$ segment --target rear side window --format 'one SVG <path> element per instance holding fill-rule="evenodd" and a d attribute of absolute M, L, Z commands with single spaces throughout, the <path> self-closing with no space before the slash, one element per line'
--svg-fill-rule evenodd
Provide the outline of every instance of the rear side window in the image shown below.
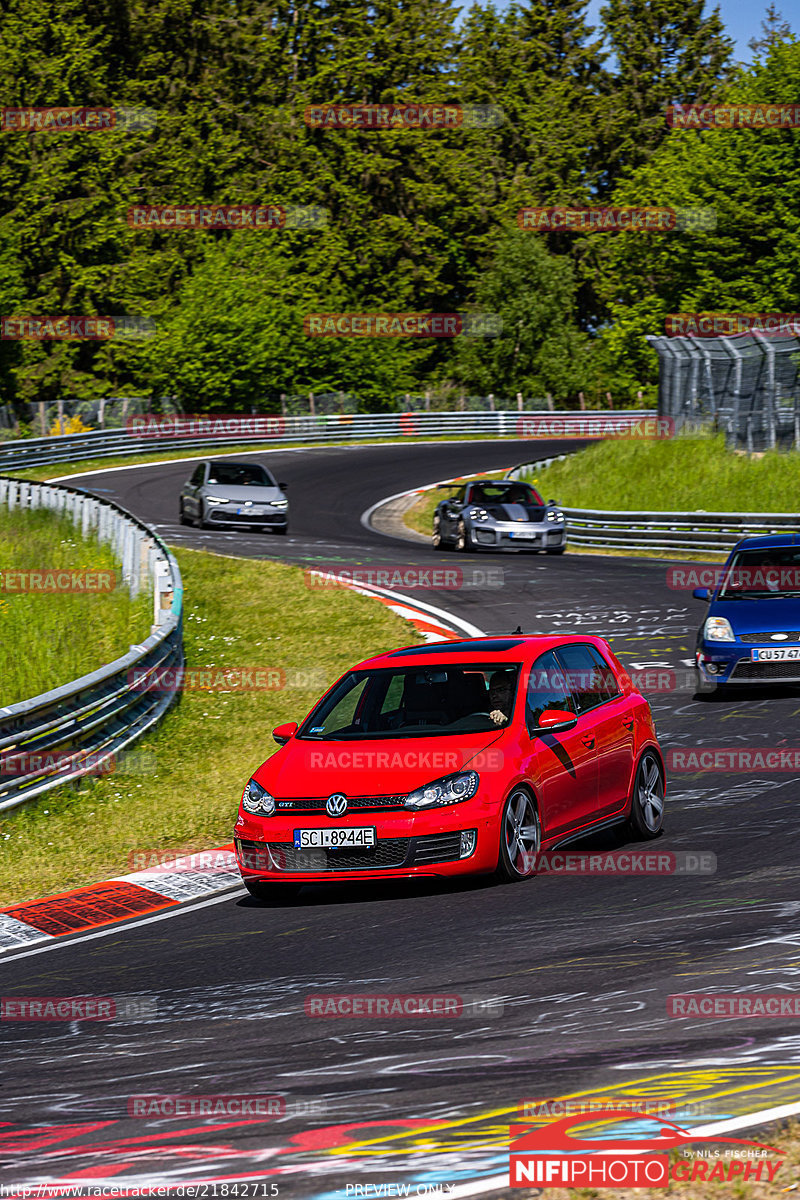
<path fill-rule="evenodd" d="M 530 732 L 538 727 L 539 719 L 543 712 L 549 709 L 565 710 L 572 713 L 576 712 L 575 704 L 563 668 L 552 651 L 548 651 L 539 657 L 531 668 L 526 696 L 526 724 Z"/>
<path fill-rule="evenodd" d="M 576 644 L 558 647 L 558 656 L 566 671 L 567 682 L 576 698 L 579 713 L 584 712 L 618 696 L 620 692 L 614 672 L 594 646 L 587 644 Z"/>
<path fill-rule="evenodd" d="M 195 469 L 190 479 L 190 483 L 194 486 L 199 486 L 203 483 L 205 468 L 205 464 L 199 464 Z"/>

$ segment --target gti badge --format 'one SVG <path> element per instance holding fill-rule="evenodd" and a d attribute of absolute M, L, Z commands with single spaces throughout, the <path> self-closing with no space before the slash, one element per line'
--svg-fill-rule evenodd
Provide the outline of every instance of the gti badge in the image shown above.
<path fill-rule="evenodd" d="M 345 795 L 340 793 L 330 795 L 326 802 L 326 810 L 329 816 L 334 817 L 340 817 L 344 815 L 347 809 L 347 799 Z"/>

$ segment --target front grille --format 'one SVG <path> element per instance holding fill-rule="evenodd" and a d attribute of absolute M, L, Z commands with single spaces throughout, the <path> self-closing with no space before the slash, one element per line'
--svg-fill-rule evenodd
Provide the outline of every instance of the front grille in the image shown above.
<path fill-rule="evenodd" d="M 743 643 L 759 643 L 763 644 L 772 642 L 772 632 L 757 632 L 737 635 Z M 786 631 L 786 641 L 791 642 L 800 642 L 800 632 L 796 631 Z"/>
<path fill-rule="evenodd" d="M 269 524 L 282 522 L 283 517 L 275 514 L 266 514 L 262 515 L 254 514 L 237 514 L 230 511 L 212 510 L 209 515 L 211 520 L 222 521 L 237 524 Z"/>
<path fill-rule="evenodd" d="M 379 839 L 375 847 L 361 848 L 300 850 L 287 843 L 271 843 L 267 844 L 279 869 L 288 872 L 316 872 L 367 869 L 385 869 L 403 866 L 407 857 L 411 841 L 410 837 L 393 839 Z"/>
<path fill-rule="evenodd" d="M 416 839 L 414 866 L 435 863 L 441 863 L 458 860 L 460 855 L 461 832 L 457 831 L 450 833 L 420 837 Z"/>
<path fill-rule="evenodd" d="M 494 533 L 490 531 L 476 529 L 478 530 L 474 530 L 474 535 L 477 541 L 482 544 L 495 544 L 496 539 Z"/>
<path fill-rule="evenodd" d="M 372 797 L 348 797 L 348 811 L 356 810 L 360 811 L 371 810 L 383 811 L 404 809 L 406 794 Z M 323 798 L 308 798 L 277 801 L 277 809 L 282 812 L 314 812 L 322 814 L 326 813 L 325 805 L 327 797 Z"/>
<path fill-rule="evenodd" d="M 729 678 L 740 680 L 764 681 L 775 680 L 789 680 L 800 681 L 800 661 L 786 662 L 757 662 L 746 660 L 740 660 L 735 666 Z"/>

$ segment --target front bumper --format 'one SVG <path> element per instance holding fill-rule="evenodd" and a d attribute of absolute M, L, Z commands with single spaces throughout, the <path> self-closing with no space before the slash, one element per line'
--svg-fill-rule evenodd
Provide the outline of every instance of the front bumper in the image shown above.
<path fill-rule="evenodd" d="M 473 546 L 517 551 L 528 550 L 557 549 L 567 544 L 567 525 L 551 522 L 534 523 L 514 522 L 496 522 L 490 525 L 472 524 L 471 529 Z"/>
<path fill-rule="evenodd" d="M 784 661 L 758 661 L 753 658 L 752 651 L 762 649 L 775 649 L 775 643 L 768 641 L 759 644 L 736 642 L 723 643 L 702 641 L 696 653 L 696 665 L 701 679 L 708 684 L 744 685 L 786 683 L 800 683 L 800 659 Z"/>
<path fill-rule="evenodd" d="M 217 506 L 212 505 L 207 508 L 206 518 L 210 524 L 221 525 L 252 525 L 277 527 L 286 526 L 288 522 L 288 510 L 279 511 L 269 510 L 254 513 L 242 512 L 237 512 L 234 506 L 221 505 Z"/>
<path fill-rule="evenodd" d="M 460 806 L 455 805 L 449 810 L 422 815 L 394 814 L 389 818 L 383 814 L 366 811 L 360 814 L 358 821 L 337 823 L 338 829 L 357 824 L 376 827 L 376 844 L 373 848 L 294 849 L 293 828 L 331 828 L 333 824 L 297 815 L 289 824 L 284 818 L 240 818 L 235 829 L 234 848 L 241 875 L 246 880 L 270 882 L 321 882 L 325 881 L 467 874 L 492 870 L 496 867 L 498 848 L 496 823 L 483 813 L 457 811 Z M 469 835 L 474 830 L 474 849 L 469 852 Z"/>

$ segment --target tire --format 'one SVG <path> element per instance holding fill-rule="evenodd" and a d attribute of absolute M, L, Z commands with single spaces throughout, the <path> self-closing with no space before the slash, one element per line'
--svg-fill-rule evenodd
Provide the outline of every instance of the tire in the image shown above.
<path fill-rule="evenodd" d="M 547 549 L 546 552 L 549 555 L 564 555 L 567 546 L 562 546 L 557 548 L 551 549 Z"/>
<path fill-rule="evenodd" d="M 288 525 L 281 527 L 272 527 L 272 532 L 277 535 L 286 535 L 288 532 Z"/>
<path fill-rule="evenodd" d="M 535 801 L 528 790 L 523 787 L 516 787 L 510 794 L 503 807 L 500 823 L 500 839 L 498 861 L 495 876 L 500 882 L 507 883 L 519 882 L 535 874 L 535 859 L 541 846 L 541 826 Z"/>
<path fill-rule="evenodd" d="M 433 519 L 432 542 L 433 548 L 442 551 L 448 551 L 452 550 L 452 543 L 445 540 L 441 533 L 441 522 L 438 512 Z"/>
<path fill-rule="evenodd" d="M 641 840 L 648 840 L 656 837 L 662 832 L 665 792 L 664 770 L 660 760 L 653 750 L 646 750 L 639 761 L 632 789 L 629 828 L 634 837 Z"/>
<path fill-rule="evenodd" d="M 456 551 L 463 553 L 471 550 L 472 548 L 470 536 L 467 530 L 463 518 L 458 521 L 457 536 L 455 543 L 455 547 Z"/>
<path fill-rule="evenodd" d="M 190 520 L 185 514 L 183 501 L 181 500 L 179 503 L 179 521 L 182 526 L 187 526 L 191 524 Z"/>
<path fill-rule="evenodd" d="M 300 891 L 301 885 L 297 884 L 274 883 L 266 883 L 259 881 L 242 880 L 251 898 L 264 902 L 275 902 L 288 901 L 296 897 Z"/>

